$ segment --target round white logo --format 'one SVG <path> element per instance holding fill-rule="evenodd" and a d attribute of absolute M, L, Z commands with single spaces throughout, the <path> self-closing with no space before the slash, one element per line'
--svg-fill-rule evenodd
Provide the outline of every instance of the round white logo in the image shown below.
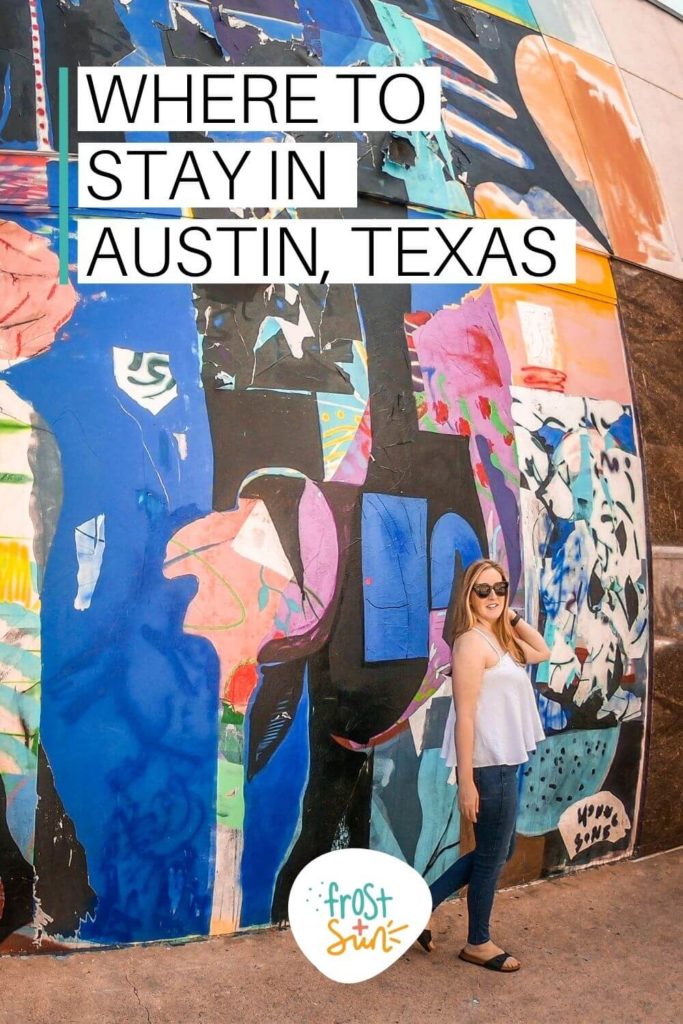
<path fill-rule="evenodd" d="M 432 910 L 432 900 L 428 885 L 417 871 L 399 859 L 381 852 L 353 848 L 328 852 L 309 863 L 296 878 L 289 896 L 289 919 L 292 933 L 301 950 L 319 971 L 331 979 L 343 983 L 354 983 L 372 978 L 388 968 L 407 950 L 427 924 Z"/>

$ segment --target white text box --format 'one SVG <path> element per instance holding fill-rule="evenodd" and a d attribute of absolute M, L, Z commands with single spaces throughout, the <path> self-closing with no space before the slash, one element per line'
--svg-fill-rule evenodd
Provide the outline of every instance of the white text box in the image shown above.
<path fill-rule="evenodd" d="M 239 280 L 252 283 L 305 282 L 360 283 L 574 283 L 576 271 L 576 223 L 572 220 L 509 220 L 421 219 L 382 221 L 370 220 L 284 220 L 103 219 L 87 218 L 78 223 L 78 280 L 82 283 L 177 283 L 200 282 L 227 283 Z"/>
<path fill-rule="evenodd" d="M 260 68 L 250 67 L 202 68 L 78 67 L 78 130 L 84 132 L 176 131 L 380 131 L 403 130 L 437 131 L 441 126 L 441 80 L 439 67 Z"/>
<path fill-rule="evenodd" d="M 208 143 L 191 146 L 181 143 L 132 143 L 80 143 L 78 153 L 78 194 L 80 207 L 138 209 L 146 206 L 207 208 L 214 207 L 355 207 L 357 203 L 357 147 L 355 143 Z"/>

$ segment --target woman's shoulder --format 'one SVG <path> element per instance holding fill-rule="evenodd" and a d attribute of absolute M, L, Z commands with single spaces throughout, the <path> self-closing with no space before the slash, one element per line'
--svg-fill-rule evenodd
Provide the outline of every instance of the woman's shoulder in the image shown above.
<path fill-rule="evenodd" d="M 472 628 L 456 636 L 453 648 L 455 652 L 470 653 L 474 654 L 478 652 L 487 653 L 488 645 L 486 640 L 477 629 Z"/>

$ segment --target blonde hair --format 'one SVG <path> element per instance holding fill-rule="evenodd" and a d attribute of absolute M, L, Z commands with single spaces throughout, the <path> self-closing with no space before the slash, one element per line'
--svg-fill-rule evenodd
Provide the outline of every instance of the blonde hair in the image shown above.
<path fill-rule="evenodd" d="M 462 575 L 451 599 L 451 606 L 448 610 L 444 630 L 444 638 L 451 648 L 456 639 L 474 627 L 476 620 L 471 604 L 472 589 L 481 573 L 490 567 L 500 573 L 502 580 L 506 580 L 504 569 L 499 563 L 488 559 L 481 559 L 471 563 Z M 524 654 L 512 631 L 508 615 L 510 592 L 506 592 L 502 614 L 492 625 L 492 631 L 502 650 L 508 652 L 519 662 L 524 662 Z"/>

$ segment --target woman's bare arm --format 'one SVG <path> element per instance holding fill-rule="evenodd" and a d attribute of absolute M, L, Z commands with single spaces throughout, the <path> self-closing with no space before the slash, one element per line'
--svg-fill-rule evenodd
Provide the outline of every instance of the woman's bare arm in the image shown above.
<path fill-rule="evenodd" d="M 455 641 L 452 657 L 452 684 L 456 715 L 455 738 L 459 794 L 458 798 L 459 808 L 466 819 L 475 822 L 478 816 L 479 800 L 473 776 L 473 757 L 476 708 L 484 671 L 486 654 L 483 644 L 475 634 L 464 634 Z"/>
<path fill-rule="evenodd" d="M 537 664 L 547 660 L 550 656 L 550 650 L 541 634 L 524 620 L 521 616 L 516 625 L 511 627 L 516 639 L 524 654 L 525 662 L 529 664 Z M 511 620 L 515 614 L 513 609 L 507 609 Z"/>

